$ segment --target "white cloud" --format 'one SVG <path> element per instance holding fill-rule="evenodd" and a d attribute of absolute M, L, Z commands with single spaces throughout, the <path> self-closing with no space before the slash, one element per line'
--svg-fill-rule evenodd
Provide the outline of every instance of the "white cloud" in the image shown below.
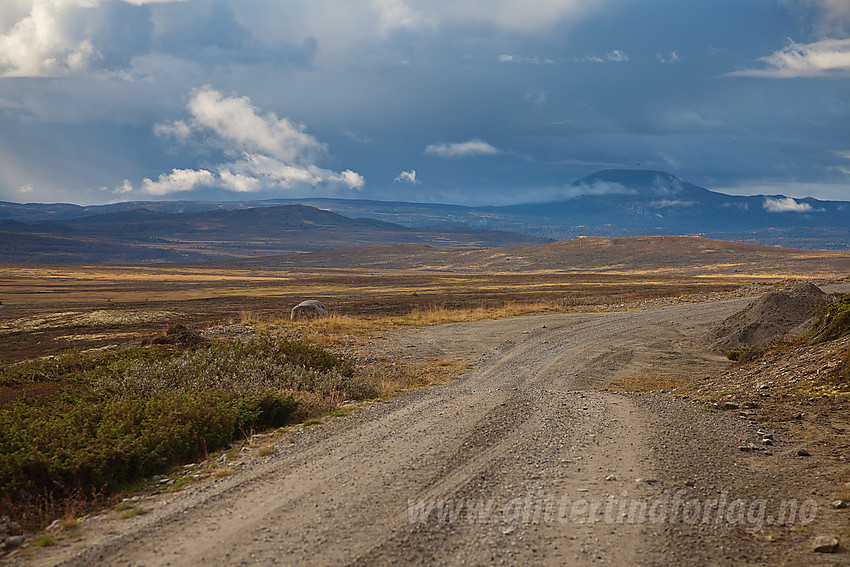
<path fill-rule="evenodd" d="M 177 141 L 184 142 L 192 136 L 193 130 L 183 119 L 169 123 L 159 123 L 154 125 L 154 134 L 161 137 L 168 137 L 173 138 Z"/>
<path fill-rule="evenodd" d="M 251 152 L 260 152 L 286 162 L 310 163 L 325 155 L 327 151 L 326 146 L 307 133 L 304 125 L 294 123 L 286 118 L 279 118 L 272 111 L 260 116 L 258 109 L 252 105 L 249 97 L 226 96 L 209 86 L 205 86 L 192 92 L 188 106 L 192 119 L 188 126 L 194 131 L 207 131 L 215 135 L 225 148 Z M 180 130 L 181 126 L 175 127 L 173 123 L 171 127 Z"/>
<path fill-rule="evenodd" d="M 162 196 L 177 192 L 184 192 L 193 190 L 200 186 L 210 186 L 214 184 L 215 178 L 211 172 L 206 170 L 174 169 L 168 174 L 161 174 L 156 181 L 146 178 L 144 179 L 142 184 L 144 191 L 152 195 Z"/>
<path fill-rule="evenodd" d="M 411 170 L 409 171 L 403 171 L 393 180 L 398 183 L 405 183 L 415 185 L 422 183 L 417 179 L 417 175 L 415 170 Z"/>
<path fill-rule="evenodd" d="M 221 183 L 226 189 L 239 193 L 258 192 L 261 188 L 261 182 L 258 178 L 248 175 L 233 172 L 226 168 L 223 168 L 218 172 Z"/>
<path fill-rule="evenodd" d="M 28 14 L 21 18 L 4 34 L 0 36 L 0 77 L 58 77 L 85 70 L 89 67 L 90 63 L 103 57 L 85 34 L 85 22 L 81 15 L 81 9 L 96 6 L 101 0 L 33 0 Z"/>
<path fill-rule="evenodd" d="M 637 194 L 636 190 L 617 183 L 607 182 L 598 182 L 591 184 L 575 184 L 563 189 L 562 197 L 566 199 L 574 198 L 585 195 L 621 195 Z"/>
<path fill-rule="evenodd" d="M 18 192 L 21 194 L 26 194 L 31 193 L 35 190 L 32 184 L 28 184 L 18 188 Z"/>
<path fill-rule="evenodd" d="M 285 189 L 290 189 L 300 186 L 310 186 L 315 187 L 322 184 L 329 184 L 341 185 L 353 190 L 362 188 L 365 184 L 364 178 L 358 173 L 348 170 L 339 173 L 310 164 L 306 165 L 287 164 L 273 157 L 260 154 L 245 153 L 240 160 L 227 163 L 219 167 L 220 175 L 226 182 L 223 188 L 243 192 L 249 190 L 257 191 L 264 186 Z"/>
<path fill-rule="evenodd" d="M 665 55 L 656 53 L 656 57 L 662 64 L 666 64 L 668 65 L 677 63 L 681 60 L 679 54 L 675 51 L 671 51 L 669 55 Z"/>
<path fill-rule="evenodd" d="M 763 206 L 766 211 L 772 213 L 797 212 L 809 212 L 813 210 L 810 204 L 806 203 L 798 202 L 792 198 L 785 197 L 783 198 L 766 198 L 764 201 Z"/>
<path fill-rule="evenodd" d="M 464 142 L 434 144 L 428 145 L 425 149 L 425 153 L 431 155 L 444 158 L 458 158 L 485 155 L 496 155 L 502 153 L 502 151 L 481 139 L 472 139 Z"/>
<path fill-rule="evenodd" d="M 615 49 L 602 57 L 595 55 L 590 55 L 580 58 L 573 59 L 582 62 L 600 63 L 611 62 L 628 62 L 629 58 L 627 54 L 621 50 Z"/>
<path fill-rule="evenodd" d="M 555 60 L 549 58 L 527 57 L 518 55 L 502 54 L 498 56 L 498 61 L 502 63 L 522 63 L 539 65 L 540 64 L 547 64 L 549 65 L 556 64 Z"/>
<path fill-rule="evenodd" d="M 113 194 L 124 194 L 131 193 L 134 189 L 133 185 L 128 179 L 124 179 L 121 185 L 113 189 Z"/>
<path fill-rule="evenodd" d="M 341 182 L 353 190 L 357 190 L 362 189 L 365 185 L 365 178 L 360 174 L 351 170 L 345 170 L 337 175 L 329 179 L 332 181 Z"/>
<path fill-rule="evenodd" d="M 288 189 L 326 185 L 359 191 L 365 184 L 363 176 L 351 170 L 337 172 L 317 166 L 317 161 L 327 155 L 327 147 L 307 132 L 306 127 L 271 112 L 263 114 L 248 97 L 226 96 L 208 85 L 193 91 L 187 104 L 191 119 L 155 125 L 154 131 L 157 135 L 185 143 L 196 139 L 223 152 L 230 160 L 208 170 L 174 170 L 170 175 L 162 174 L 157 181 L 145 180 L 142 188 L 150 194 L 162 195 L 179 191 L 188 191 L 203 185 L 240 193 L 257 192 L 266 188 Z"/>
<path fill-rule="evenodd" d="M 764 69 L 749 69 L 732 72 L 727 76 L 739 76 L 773 78 L 779 79 L 792 78 L 850 77 L 850 39 L 825 39 L 817 42 L 806 44 L 797 43 L 789 39 L 788 45 L 768 56 L 761 59 L 768 67 Z"/>

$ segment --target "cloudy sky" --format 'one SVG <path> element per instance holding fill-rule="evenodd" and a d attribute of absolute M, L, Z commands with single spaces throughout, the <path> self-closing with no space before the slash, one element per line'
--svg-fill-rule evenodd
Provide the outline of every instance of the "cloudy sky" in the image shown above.
<path fill-rule="evenodd" d="M 92 203 L 145 199 L 242 199 L 324 196 L 481 204 L 548 200 L 568 195 L 570 182 L 604 168 L 660 169 L 702 186 L 736 194 L 762 193 L 850 200 L 850 0 L 1 0 L 0 5 L 0 201 Z"/>

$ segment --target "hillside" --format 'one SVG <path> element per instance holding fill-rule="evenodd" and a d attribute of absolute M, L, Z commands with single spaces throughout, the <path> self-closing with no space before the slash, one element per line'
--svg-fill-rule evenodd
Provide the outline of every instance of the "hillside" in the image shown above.
<path fill-rule="evenodd" d="M 7 261 L 91 262 L 125 263 L 144 262 L 201 262 L 216 259 L 273 255 L 379 244 L 422 243 L 438 246 L 473 247 L 510 246 L 542 242 L 539 237 L 459 227 L 443 227 L 435 229 L 413 229 L 374 219 L 352 218 L 302 205 L 278 206 L 168 214 L 144 209 L 136 209 L 78 218 L 24 223 L 10 220 L 0 221 L 0 254 Z"/>
<path fill-rule="evenodd" d="M 509 273 L 538 271 L 686 275 L 730 275 L 735 277 L 756 276 L 816 278 L 821 277 L 838 277 L 850 273 L 850 252 L 790 249 L 693 237 L 674 237 L 653 236 L 628 238 L 590 237 L 535 245 L 493 249 L 441 249 L 421 244 L 363 247 L 355 251 L 328 251 L 247 261 L 243 263 L 296 268 L 389 269 L 482 273 Z"/>

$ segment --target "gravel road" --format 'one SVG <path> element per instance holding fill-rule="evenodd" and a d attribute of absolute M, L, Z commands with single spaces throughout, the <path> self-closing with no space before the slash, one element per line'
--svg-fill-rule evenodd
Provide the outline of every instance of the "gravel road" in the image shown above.
<path fill-rule="evenodd" d="M 441 386 L 409 392 L 386 403 L 374 403 L 345 418 L 306 430 L 271 456 L 255 459 L 235 474 L 150 500 L 151 513 L 128 520 L 95 521 L 80 540 L 29 558 L 43 565 L 376 565 L 391 564 L 440 565 L 539 564 L 544 565 L 817 564 L 812 555 L 784 542 L 771 543 L 751 503 L 763 498 L 769 514 L 780 497 L 812 498 L 805 482 L 775 473 L 787 451 L 779 438 L 771 454 L 739 451 L 741 443 L 758 442 L 757 426 L 733 412 L 710 412 L 667 394 L 608 392 L 615 374 L 656 371 L 697 376 L 711 374 L 727 364 L 719 356 L 702 353 L 692 337 L 748 303 L 740 299 L 617 313 L 535 315 L 503 320 L 446 325 L 390 335 L 377 348 L 401 356 L 478 356 L 478 365 L 458 379 Z M 727 504 L 741 498 L 753 521 Z M 770 486 L 760 480 L 767 470 L 773 475 Z M 817 555 L 826 564 L 843 558 Z"/>

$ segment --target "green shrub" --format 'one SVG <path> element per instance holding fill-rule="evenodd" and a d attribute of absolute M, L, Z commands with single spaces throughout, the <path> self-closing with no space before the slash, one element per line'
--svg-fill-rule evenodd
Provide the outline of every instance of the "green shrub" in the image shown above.
<path fill-rule="evenodd" d="M 757 360 L 763 357 L 768 352 L 769 347 L 740 347 L 727 351 L 725 354 L 728 359 L 743 364 Z"/>
<path fill-rule="evenodd" d="M 0 498 L 21 496 L 50 498 L 84 494 L 111 494 L 132 483 L 221 448 L 253 430 L 285 425 L 296 410 L 299 391 L 334 399 L 362 399 L 377 396 L 376 388 L 365 378 L 355 374 L 354 365 L 319 347 L 298 341 L 261 337 L 246 342 L 226 341 L 181 348 L 170 345 L 91 352 L 77 352 L 8 366 L 0 372 L 0 384 L 27 393 L 0 403 Z"/>
<path fill-rule="evenodd" d="M 810 344 L 816 344 L 850 335 L 850 294 L 843 294 L 834 302 L 827 305 L 825 311 L 822 316 L 817 319 L 807 334 L 809 339 Z"/>
<path fill-rule="evenodd" d="M 32 493 L 52 492 L 61 495 L 95 490 L 111 492 L 137 479 L 164 471 L 171 466 L 202 456 L 204 452 L 225 446 L 241 433 L 251 429 L 284 425 L 296 406 L 294 399 L 271 392 L 238 397 L 213 391 L 202 393 L 171 392 L 160 396 L 95 399 L 55 399 L 42 404 L 12 403 L 0 410 L 0 492 L 26 491 Z"/>

